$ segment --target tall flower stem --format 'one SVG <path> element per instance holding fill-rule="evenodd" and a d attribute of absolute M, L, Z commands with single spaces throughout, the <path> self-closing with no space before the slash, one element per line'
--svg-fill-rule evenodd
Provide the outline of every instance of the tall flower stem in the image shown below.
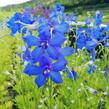
<path fill-rule="evenodd" d="M 23 61 L 23 59 L 21 55 L 19 62 L 20 72 L 19 77 L 20 75 L 21 85 L 20 83 L 21 87 L 20 85 L 20 91 L 21 93 L 20 94 L 22 95 L 24 102 L 24 106 L 25 104 L 24 109 L 27 109 L 26 99 L 25 98 L 25 94 L 23 90 L 24 82 L 24 80 L 21 73 L 22 73 L 23 69 L 22 65 Z M 21 51 L 22 52 L 23 43 L 21 39 L 20 41 Z"/>
<path fill-rule="evenodd" d="M 51 100 L 52 94 L 52 82 L 49 78 L 49 109 L 52 109 L 52 101 L 51 103 L 52 98 Z"/>

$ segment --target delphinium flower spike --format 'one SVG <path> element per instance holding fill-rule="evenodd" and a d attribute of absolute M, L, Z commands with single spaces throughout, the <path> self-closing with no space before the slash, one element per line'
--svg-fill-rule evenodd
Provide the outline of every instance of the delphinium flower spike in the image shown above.
<path fill-rule="evenodd" d="M 65 48 L 63 45 L 66 39 L 65 33 L 68 31 L 69 31 L 69 25 L 64 18 L 64 7 L 58 4 L 57 3 L 55 7 L 51 12 L 51 14 L 47 17 L 45 18 L 40 16 L 32 19 L 30 14 L 29 11 L 22 14 L 21 13 L 17 13 L 7 22 L 8 26 L 11 30 L 12 31 L 12 35 L 15 35 L 16 33 L 17 32 L 22 33 L 21 29 L 22 31 L 23 29 L 23 34 L 22 38 L 26 45 L 26 50 L 25 50 L 23 55 L 22 56 L 23 60 L 27 62 L 27 64 L 24 69 L 24 73 L 29 74 L 27 75 L 31 76 L 35 75 L 36 77 L 35 81 L 38 86 L 39 87 L 43 86 L 47 81 L 49 77 L 52 81 L 53 81 L 58 84 L 63 82 L 62 81 L 61 72 L 63 72 L 66 67 L 67 63 L 68 63 L 66 59 L 65 58 L 66 56 L 70 56 L 75 52 L 74 48 L 66 46 Z M 31 33 L 27 34 L 26 32 L 28 28 L 29 29 L 32 27 L 35 31 L 35 27 L 38 34 L 32 34 L 32 30 L 33 31 L 31 28 Z M 33 26 L 37 21 L 38 25 L 36 29 L 36 25 L 34 26 Z M 14 31 L 14 26 L 16 26 L 15 30 Z"/>
<path fill-rule="evenodd" d="M 29 63 L 24 70 L 25 73 L 29 75 L 37 75 L 36 79 L 35 81 L 38 86 L 39 87 L 43 86 L 47 81 L 47 78 L 50 77 L 52 81 L 53 81 L 58 84 L 62 82 L 62 80 L 61 76 L 60 71 L 62 71 L 66 68 L 67 62 L 65 58 L 63 57 L 72 55 L 73 52 L 74 54 L 74 49 L 70 47 L 62 47 L 62 45 L 66 39 L 64 35 L 68 28 L 66 28 L 66 24 L 67 26 L 69 25 L 65 22 L 60 23 L 55 19 L 54 21 L 54 18 L 50 18 L 52 19 L 48 19 L 49 22 L 42 23 L 42 26 L 41 23 L 38 29 L 38 37 L 32 36 L 31 35 L 23 37 L 24 42 L 25 42 L 30 49 L 32 46 L 36 46 L 34 50 L 31 53 L 31 58 L 29 62 Z M 39 64 L 39 66 L 34 65 L 38 62 Z M 64 25 L 65 29 L 63 31 L 63 27 Z M 55 60 L 56 62 L 53 61 Z M 37 70 L 34 69 L 39 69 Z M 31 71 L 34 70 L 35 70 L 35 71 Z M 37 71 L 39 72 L 38 74 Z M 36 73 L 34 72 L 36 71 Z"/>

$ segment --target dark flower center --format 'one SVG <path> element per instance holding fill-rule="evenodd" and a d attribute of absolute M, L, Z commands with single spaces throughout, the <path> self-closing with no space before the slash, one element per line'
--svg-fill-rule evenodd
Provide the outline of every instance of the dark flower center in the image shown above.
<path fill-rule="evenodd" d="M 42 41 L 44 42 L 41 42 L 40 46 L 44 49 L 45 49 L 49 46 L 48 45 L 47 41 Z"/>
<path fill-rule="evenodd" d="M 48 77 L 52 69 L 52 66 L 50 65 L 46 65 L 44 69 L 44 75 Z"/>

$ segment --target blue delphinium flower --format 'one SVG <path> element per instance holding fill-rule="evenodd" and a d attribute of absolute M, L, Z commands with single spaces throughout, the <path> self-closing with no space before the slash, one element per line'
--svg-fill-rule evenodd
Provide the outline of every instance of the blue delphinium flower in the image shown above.
<path fill-rule="evenodd" d="M 53 63 L 51 59 L 50 58 L 46 56 L 42 56 L 40 59 L 39 64 L 41 65 L 37 66 L 33 64 L 29 64 L 25 67 L 24 72 L 29 75 L 31 76 L 33 75 L 37 75 L 36 79 L 35 80 L 35 81 L 38 86 L 39 87 L 43 86 L 47 81 L 47 78 L 49 78 L 54 82 L 58 84 L 63 82 L 60 72 L 61 71 L 65 69 L 67 62 L 68 61 L 62 60 L 58 60 L 58 61 Z"/>
<path fill-rule="evenodd" d="M 22 15 L 20 14 L 22 13 L 15 13 L 13 17 L 7 22 L 7 26 L 9 27 L 11 31 L 11 35 L 13 36 L 16 32 L 20 32 L 19 33 L 21 32 L 21 27 L 23 26 L 16 21 L 20 21 Z"/>
<path fill-rule="evenodd" d="M 53 17 L 63 17 L 64 15 L 64 6 L 63 6 L 58 3 L 57 3 L 53 9 L 51 15 Z"/>
<path fill-rule="evenodd" d="M 96 15 L 94 16 L 95 24 L 96 25 L 98 26 L 99 25 L 103 22 L 102 21 L 103 16 L 101 12 L 100 11 L 96 11 Z"/>
<path fill-rule="evenodd" d="M 36 46 L 36 48 L 32 51 L 31 55 L 33 60 L 33 62 L 37 62 L 44 53 L 47 54 L 48 54 L 48 56 L 56 60 L 57 59 L 59 59 L 59 56 L 64 56 L 62 57 L 66 56 L 70 56 L 73 52 L 74 54 L 74 49 L 70 47 L 66 47 L 62 48 L 61 46 L 64 41 L 65 41 L 65 37 L 61 36 L 57 36 L 59 37 L 55 36 L 55 37 L 50 39 L 46 37 L 44 37 L 48 39 L 43 40 L 43 39 L 39 37 L 37 38 L 34 36 L 28 35 L 30 36 L 23 37 L 24 42 L 26 43 L 28 47 Z"/>
<path fill-rule="evenodd" d="M 35 22 L 34 19 L 31 19 L 30 13 L 26 12 L 25 14 L 19 13 L 15 13 L 13 17 L 8 21 L 7 20 L 7 25 L 8 27 L 11 31 L 11 35 L 14 36 L 17 32 L 20 33 L 24 33 L 22 34 L 26 33 L 27 29 L 26 26 L 30 24 L 33 24 Z"/>
<path fill-rule="evenodd" d="M 24 37 L 23 38 L 26 43 L 27 43 L 28 47 L 35 46 L 37 47 L 32 51 L 32 58 L 34 62 L 37 62 L 41 56 L 42 55 L 44 54 L 42 53 L 49 53 L 47 54 L 53 58 L 53 59 L 57 59 L 58 57 L 58 53 L 56 49 L 54 48 L 56 47 L 52 47 L 49 43 L 49 40 L 45 39 L 47 40 L 42 40 L 41 38 L 37 38 L 34 36 L 30 36 L 32 35 Z"/>

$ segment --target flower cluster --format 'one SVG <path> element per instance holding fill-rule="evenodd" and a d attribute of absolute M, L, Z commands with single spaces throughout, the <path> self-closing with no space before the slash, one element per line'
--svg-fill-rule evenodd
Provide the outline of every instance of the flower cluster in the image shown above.
<path fill-rule="evenodd" d="M 30 76 L 36 75 L 37 76 L 35 80 L 35 81 L 38 86 L 39 87 L 43 86 L 47 81 L 49 77 L 53 82 L 54 82 L 58 84 L 63 82 L 61 75 L 63 70 L 64 71 L 65 70 L 67 65 L 67 61 L 65 58 L 66 56 L 70 56 L 74 53 L 74 49 L 71 47 L 64 47 L 64 45 L 63 45 L 66 40 L 65 34 L 68 30 L 69 32 L 69 25 L 65 20 L 63 16 L 64 16 L 64 7 L 58 4 L 57 4 L 52 11 L 48 18 L 40 17 L 34 20 L 30 15 L 28 12 L 28 11 L 22 14 L 18 13 L 14 14 L 14 16 L 7 22 L 8 26 L 11 30 L 12 35 L 15 34 L 17 33 L 15 32 L 21 32 L 21 30 L 23 31 L 23 35 L 22 38 L 26 45 L 26 49 L 23 55 L 23 60 L 28 62 L 24 69 L 24 73 L 28 74 Z M 25 31 L 29 30 L 26 25 L 30 26 L 37 23 L 34 22 L 38 22 L 38 27 L 34 30 L 38 32 L 38 34 L 37 36 L 33 34 L 33 31 L 32 31 L 27 34 L 26 33 Z M 73 79 L 76 79 L 76 75 L 75 78 Z"/>
<path fill-rule="evenodd" d="M 11 35 L 14 36 L 18 31 L 18 33 L 22 33 L 25 34 L 27 30 L 27 28 L 31 27 L 31 25 L 35 23 L 35 20 L 31 18 L 31 16 L 29 12 L 27 11 L 25 14 L 21 13 L 15 13 L 14 15 L 7 23 L 8 28 L 11 30 Z"/>
<path fill-rule="evenodd" d="M 104 46 L 108 46 L 108 42 L 109 36 L 107 33 L 108 29 L 108 25 L 102 25 L 102 14 L 98 11 L 97 11 L 95 16 L 94 17 L 94 23 L 91 24 L 90 20 L 88 19 L 90 18 L 87 19 L 85 24 L 89 26 L 87 27 L 78 27 L 77 32 L 77 38 L 76 42 L 77 48 L 82 49 L 82 48 L 86 48 L 91 54 L 92 56 L 92 60 L 95 61 L 96 51 L 97 46 L 100 44 Z"/>
<path fill-rule="evenodd" d="M 76 14 L 71 14 L 66 17 L 68 19 L 66 19 L 72 27 L 71 30 L 71 35 L 72 33 L 71 37 L 69 37 L 71 41 L 74 41 L 72 42 L 71 42 L 70 46 L 75 44 L 77 49 L 80 49 L 81 50 L 85 48 L 91 55 L 92 63 L 91 67 L 90 64 L 88 67 L 91 69 L 88 69 L 89 74 L 90 72 L 94 72 L 96 68 L 93 63 L 94 63 L 94 62 L 96 58 L 96 57 L 100 57 L 101 58 L 103 54 L 103 49 L 101 48 L 105 47 L 109 47 L 109 34 L 108 36 L 109 25 L 104 25 L 102 21 L 103 21 L 103 16 L 101 12 L 99 11 L 98 10 L 93 18 L 93 20 L 90 19 L 92 18 L 88 18 L 84 21 L 86 22 L 79 22 L 78 19 L 75 15 Z"/>

